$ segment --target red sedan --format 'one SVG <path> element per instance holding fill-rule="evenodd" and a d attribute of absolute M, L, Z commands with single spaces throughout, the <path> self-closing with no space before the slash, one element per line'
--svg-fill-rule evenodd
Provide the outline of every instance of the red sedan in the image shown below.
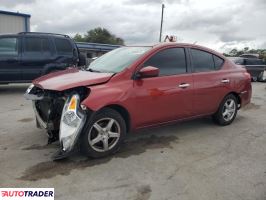
<path fill-rule="evenodd" d="M 222 55 L 212 50 L 197 45 L 170 43 L 164 43 L 153 46 L 144 46 L 122 47 L 114 50 L 102 56 L 91 63 L 86 70 L 79 70 L 74 68 L 46 75 L 33 81 L 33 85 L 29 87 L 25 95 L 27 99 L 33 100 L 33 105 L 36 115 L 38 127 L 46 129 L 49 136 L 49 143 L 59 139 L 61 148 L 53 159 L 58 159 L 68 156 L 78 144 L 82 152 L 91 157 L 102 157 L 117 151 L 121 143 L 129 131 L 184 120 L 206 116 L 211 116 L 216 123 L 223 126 L 231 124 L 236 117 L 238 109 L 250 102 L 251 96 L 251 79 L 245 68 L 235 64 Z"/>

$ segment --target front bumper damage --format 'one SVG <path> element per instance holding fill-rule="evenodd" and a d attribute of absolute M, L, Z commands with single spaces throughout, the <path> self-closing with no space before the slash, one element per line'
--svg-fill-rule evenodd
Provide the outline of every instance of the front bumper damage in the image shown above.
<path fill-rule="evenodd" d="M 48 135 L 48 144 L 58 140 L 60 144 L 60 148 L 58 152 L 53 156 L 53 160 L 63 159 L 73 153 L 74 148 L 78 142 L 78 138 L 81 133 L 88 116 L 89 112 L 86 108 L 83 107 L 83 110 L 80 106 L 81 98 L 88 94 L 85 94 L 87 90 L 81 89 L 72 90 L 60 92 L 58 91 L 52 91 L 44 90 L 35 86 L 30 86 L 24 95 L 25 99 L 32 100 L 33 105 L 33 109 L 35 113 L 37 127 L 46 130 Z"/>

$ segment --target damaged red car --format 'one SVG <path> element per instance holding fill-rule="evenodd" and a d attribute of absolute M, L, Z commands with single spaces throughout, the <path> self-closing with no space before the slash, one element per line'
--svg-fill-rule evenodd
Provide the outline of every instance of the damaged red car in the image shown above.
<path fill-rule="evenodd" d="M 251 96 L 251 78 L 245 68 L 235 64 L 219 53 L 204 47 L 190 44 L 164 43 L 152 46 L 142 46 L 122 47 L 105 54 L 94 61 L 85 70 L 70 69 L 46 75 L 35 80 L 25 93 L 26 98 L 33 101 L 33 106 L 36 116 L 37 126 L 47 130 L 50 142 L 60 139 L 60 150 L 53 158 L 58 159 L 68 156 L 77 146 L 87 156 L 96 158 L 106 156 L 117 151 L 127 133 L 133 130 L 206 116 L 211 116 L 216 123 L 223 126 L 231 124 L 236 117 L 238 109 L 250 102 Z"/>

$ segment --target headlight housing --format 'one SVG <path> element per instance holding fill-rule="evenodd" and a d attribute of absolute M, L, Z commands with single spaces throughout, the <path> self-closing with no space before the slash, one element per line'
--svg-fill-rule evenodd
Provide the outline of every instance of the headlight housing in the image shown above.
<path fill-rule="evenodd" d="M 80 98 L 78 94 L 74 94 L 68 98 L 64 106 L 62 113 L 60 125 L 60 130 L 59 135 L 60 139 L 60 143 L 62 146 L 62 150 L 67 152 L 72 150 L 75 144 L 77 138 L 83 127 L 85 123 L 86 116 L 84 112 L 80 108 Z"/>
<path fill-rule="evenodd" d="M 27 88 L 26 93 L 28 93 L 29 94 L 34 86 L 34 84 L 32 84 Z"/>

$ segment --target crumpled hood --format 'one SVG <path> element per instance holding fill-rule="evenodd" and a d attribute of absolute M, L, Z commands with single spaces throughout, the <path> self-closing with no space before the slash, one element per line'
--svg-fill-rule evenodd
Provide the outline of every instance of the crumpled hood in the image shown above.
<path fill-rule="evenodd" d="M 46 75 L 36 79 L 33 82 L 34 85 L 43 89 L 61 91 L 81 86 L 87 86 L 96 84 L 100 84 L 108 81 L 112 77 L 113 73 L 100 73 L 85 71 L 79 70 L 76 68 L 71 68 L 69 69 L 49 74 Z"/>

